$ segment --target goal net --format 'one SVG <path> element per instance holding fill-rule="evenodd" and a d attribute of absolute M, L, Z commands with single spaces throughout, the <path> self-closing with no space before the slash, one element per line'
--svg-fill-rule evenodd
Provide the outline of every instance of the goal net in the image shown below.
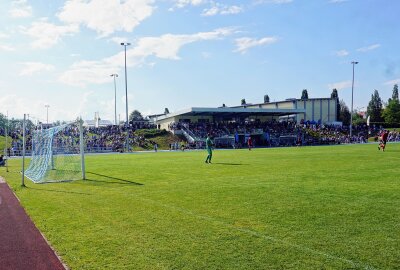
<path fill-rule="evenodd" d="M 84 179 L 84 166 L 83 143 L 83 131 L 80 122 L 73 122 L 75 123 L 66 124 L 46 129 L 39 128 L 31 133 L 31 138 L 28 138 L 27 143 L 28 150 L 31 150 L 31 159 L 28 167 L 24 172 L 26 177 L 35 183 L 54 182 L 68 181 Z"/>

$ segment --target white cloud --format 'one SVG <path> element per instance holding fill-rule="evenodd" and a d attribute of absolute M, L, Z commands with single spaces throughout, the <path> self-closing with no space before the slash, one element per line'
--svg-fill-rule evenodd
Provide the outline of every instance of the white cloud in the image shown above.
<path fill-rule="evenodd" d="M 285 4 L 293 2 L 293 0 L 257 0 L 253 3 L 256 5 L 261 4 Z"/>
<path fill-rule="evenodd" d="M 44 71 L 50 71 L 54 69 L 54 66 L 52 65 L 46 64 L 39 62 L 26 62 L 24 63 L 20 63 L 24 66 L 23 68 L 20 72 L 19 75 L 22 76 L 31 76 L 34 74 L 40 73 Z"/>
<path fill-rule="evenodd" d="M 138 26 L 142 21 L 151 16 L 155 7 L 151 5 L 156 1 L 152 0 L 127 0 L 123 1 L 119 0 L 68 0 L 57 17 L 62 21 L 69 24 L 81 24 L 93 30 L 94 30 L 102 36 L 107 36 L 117 31 L 123 31 L 132 32 L 134 28 Z"/>
<path fill-rule="evenodd" d="M 32 7 L 28 5 L 26 0 L 14 0 L 12 3 L 12 7 L 9 11 L 9 15 L 14 18 L 22 18 L 31 17 L 32 15 Z"/>
<path fill-rule="evenodd" d="M 23 27 L 21 29 L 22 33 L 31 36 L 35 40 L 30 44 L 34 48 L 38 48 L 42 49 L 49 48 L 55 45 L 60 41 L 63 36 L 73 34 L 79 32 L 79 28 L 78 25 L 67 25 L 63 26 L 63 25 L 59 26 L 49 23 L 46 18 L 32 23 L 31 27 L 27 28 Z"/>
<path fill-rule="evenodd" d="M 10 44 L 0 43 L 0 51 L 4 51 L 8 52 L 15 51 L 15 48 L 9 45 Z M 10 36 L 9 35 L 2 32 L 0 32 L 0 40 L 4 40 L 9 39 Z"/>
<path fill-rule="evenodd" d="M 203 11 L 201 15 L 204 16 L 212 16 L 220 14 L 220 15 L 224 15 L 237 14 L 243 12 L 243 8 L 238 6 L 230 6 L 224 5 L 217 3 L 215 3 L 211 8 L 205 9 Z"/>
<path fill-rule="evenodd" d="M 349 55 L 349 52 L 348 51 L 343 49 L 344 50 L 340 50 L 335 52 L 337 56 L 342 57 Z"/>
<path fill-rule="evenodd" d="M 367 52 L 378 48 L 382 45 L 378 44 L 374 44 L 366 47 L 364 47 L 357 49 L 357 51 L 362 52 Z"/>
<path fill-rule="evenodd" d="M 219 8 L 216 6 L 214 6 L 208 9 L 203 10 L 203 13 L 200 15 L 205 16 L 214 16 L 218 14 L 219 12 Z"/>
<path fill-rule="evenodd" d="M 10 36 L 7 34 L 0 32 L 0 39 L 8 39 Z"/>
<path fill-rule="evenodd" d="M 152 56 L 163 59 L 172 60 L 180 60 L 178 54 L 181 48 L 186 45 L 195 42 L 207 40 L 216 40 L 232 34 L 235 30 L 232 28 L 223 28 L 208 32 L 202 32 L 190 35 L 180 35 L 166 34 L 159 37 L 148 37 L 140 38 L 137 42 L 127 49 L 127 67 L 135 67 L 146 64 L 146 58 Z M 97 61 L 80 61 L 71 66 L 71 68 L 60 76 L 60 81 L 66 84 L 81 86 L 88 84 L 100 84 L 110 82 L 110 74 L 115 73 L 124 68 L 124 51 L 113 56 Z"/>
<path fill-rule="evenodd" d="M 228 6 L 223 9 L 222 9 L 221 13 L 222 15 L 229 14 L 237 14 L 242 12 L 243 10 L 243 8 L 238 6 Z"/>
<path fill-rule="evenodd" d="M 256 39 L 245 37 L 242 38 L 240 38 L 236 39 L 236 43 L 237 49 L 233 51 L 235 52 L 239 52 L 243 54 L 243 53 L 247 52 L 247 50 L 254 47 L 272 44 L 278 41 L 278 38 L 276 37 L 266 37 L 256 40 L 258 39 Z"/>
<path fill-rule="evenodd" d="M 78 117 L 82 116 L 84 120 L 93 119 L 95 110 L 98 109 L 98 105 L 100 102 L 96 100 L 97 96 L 95 95 L 95 91 L 91 90 L 73 96 L 66 106 L 63 104 L 59 106 L 50 104 L 49 115 L 49 121 L 54 121 L 62 119 L 66 119 L 68 121 L 73 121 Z M 72 111 L 68 104 L 74 104 L 74 108 Z M 95 107 L 92 106 L 95 104 Z"/>
<path fill-rule="evenodd" d="M 83 87 L 87 84 L 101 84 L 106 83 L 111 81 L 110 74 L 116 73 L 121 68 L 117 63 L 113 62 L 109 62 L 109 59 L 104 59 L 100 61 L 81 61 L 76 63 L 71 66 L 69 70 L 65 72 L 60 76 L 59 80 L 63 83 L 71 85 Z"/>
<path fill-rule="evenodd" d="M 329 0 L 329 4 L 330 3 L 336 4 L 334 3 L 341 3 L 349 1 L 347 0 Z"/>
<path fill-rule="evenodd" d="M 76 113 L 78 115 L 88 115 L 88 111 L 87 111 L 92 100 L 91 99 L 91 95 L 92 95 L 96 92 L 92 91 L 88 91 L 83 93 L 82 97 L 79 98 L 79 102 L 77 107 L 77 111 L 74 111 L 73 114 L 75 115 L 71 115 L 71 112 L 74 110 L 68 110 L 64 113 L 67 115 L 69 115 L 70 119 L 73 119 L 73 117 L 76 117 Z"/>
<path fill-rule="evenodd" d="M 330 84 L 328 86 L 329 89 L 335 89 L 340 90 L 344 89 L 349 88 L 352 86 L 352 81 L 341 81 L 343 82 L 338 82 Z"/>
<path fill-rule="evenodd" d="M 8 45 L 0 44 L 0 51 L 10 51 L 8 52 L 12 51 L 16 51 L 14 50 L 16 49 Z"/>
<path fill-rule="evenodd" d="M 384 85 L 389 85 L 400 84 L 400 78 L 392 80 L 391 80 L 384 83 Z"/>
<path fill-rule="evenodd" d="M 174 7 L 179 8 L 183 8 L 189 5 L 196 6 L 197 6 L 208 3 L 210 2 L 207 0 L 175 0 L 175 4 Z"/>
<path fill-rule="evenodd" d="M 23 95 L 13 94 L 0 96 L 0 106 L 4 113 L 8 111 L 10 118 L 14 117 L 20 119 L 22 118 L 24 114 L 29 114 L 29 119 L 36 123 L 36 121 L 46 122 L 46 110 L 45 105 L 50 103 L 49 112 L 49 123 L 58 120 L 63 120 L 70 121 L 74 120 L 81 115 L 85 116 L 90 115 L 94 109 L 89 105 L 93 104 L 93 97 L 94 91 L 84 92 L 84 93 L 71 96 L 69 102 L 64 102 L 62 101 L 57 104 L 48 100 L 37 99 L 28 98 Z M 70 109 L 70 104 L 75 104 L 74 109 Z"/>
<path fill-rule="evenodd" d="M 224 4 L 211 0 L 175 0 L 175 6 L 169 9 L 170 11 L 174 11 L 175 8 L 183 8 L 187 6 L 192 6 L 209 5 L 209 7 L 204 9 L 201 14 L 201 16 L 207 16 L 224 15 L 237 14 L 243 12 L 243 8 L 239 6 L 233 5 L 228 5 Z"/>
<path fill-rule="evenodd" d="M 120 37 L 114 37 L 108 40 L 110 41 L 119 45 L 119 44 L 123 43 L 127 43 L 128 42 L 128 38 Z"/>
<path fill-rule="evenodd" d="M 47 102 L 40 100 L 34 100 L 27 98 L 22 95 L 14 94 L 8 94 L 10 95 L 0 96 L 0 106 L 3 110 L 8 112 L 10 118 L 15 118 L 19 119 L 23 118 L 23 114 L 28 114 L 27 117 L 34 122 L 39 121 L 46 121 L 46 111 L 44 106 Z M 49 112 L 49 121 L 51 121 L 51 116 L 54 116 L 54 113 L 50 114 Z M 66 119 L 65 117 L 58 119 Z"/>

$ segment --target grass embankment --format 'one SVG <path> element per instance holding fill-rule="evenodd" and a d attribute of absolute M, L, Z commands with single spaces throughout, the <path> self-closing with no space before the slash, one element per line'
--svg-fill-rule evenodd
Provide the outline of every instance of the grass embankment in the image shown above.
<path fill-rule="evenodd" d="M 389 144 L 386 152 L 377 151 L 375 144 L 363 145 L 265 149 L 221 151 L 214 151 L 213 164 L 204 164 L 205 151 L 128 154 L 87 156 L 87 180 L 66 183 L 35 185 L 27 180 L 27 188 L 20 188 L 20 160 L 10 162 L 12 172 L 6 174 L 2 168 L 0 174 L 4 176 L 33 220 L 71 269 L 366 269 L 400 269 L 400 205 L 399 162 L 400 144 Z"/>
<path fill-rule="evenodd" d="M 134 147 L 134 151 L 147 150 L 153 150 L 154 148 L 154 143 L 157 143 L 158 147 L 158 149 L 162 150 L 166 150 L 169 149 L 169 145 L 172 143 L 176 142 L 180 142 L 181 140 L 178 136 L 174 135 L 170 132 L 165 131 L 167 130 L 147 129 L 139 129 L 141 130 L 136 130 L 134 134 L 137 136 L 140 136 L 146 139 L 140 144 L 142 145 L 135 145 Z"/>

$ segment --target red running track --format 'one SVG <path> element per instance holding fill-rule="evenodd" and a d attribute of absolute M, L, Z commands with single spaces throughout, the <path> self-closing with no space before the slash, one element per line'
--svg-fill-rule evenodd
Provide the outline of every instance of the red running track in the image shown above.
<path fill-rule="evenodd" d="M 9 270 L 65 270 L 65 268 L 31 220 L 9 187 L 0 177 L 0 269 Z"/>

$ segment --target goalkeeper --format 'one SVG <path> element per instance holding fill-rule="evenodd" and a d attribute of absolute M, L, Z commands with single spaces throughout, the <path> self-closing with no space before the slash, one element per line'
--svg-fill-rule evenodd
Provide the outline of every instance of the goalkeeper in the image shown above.
<path fill-rule="evenodd" d="M 212 142 L 210 134 L 208 132 L 206 140 L 206 147 L 208 154 L 207 159 L 206 157 L 205 163 L 211 163 L 212 155 L 212 150 L 213 142 Z"/>

